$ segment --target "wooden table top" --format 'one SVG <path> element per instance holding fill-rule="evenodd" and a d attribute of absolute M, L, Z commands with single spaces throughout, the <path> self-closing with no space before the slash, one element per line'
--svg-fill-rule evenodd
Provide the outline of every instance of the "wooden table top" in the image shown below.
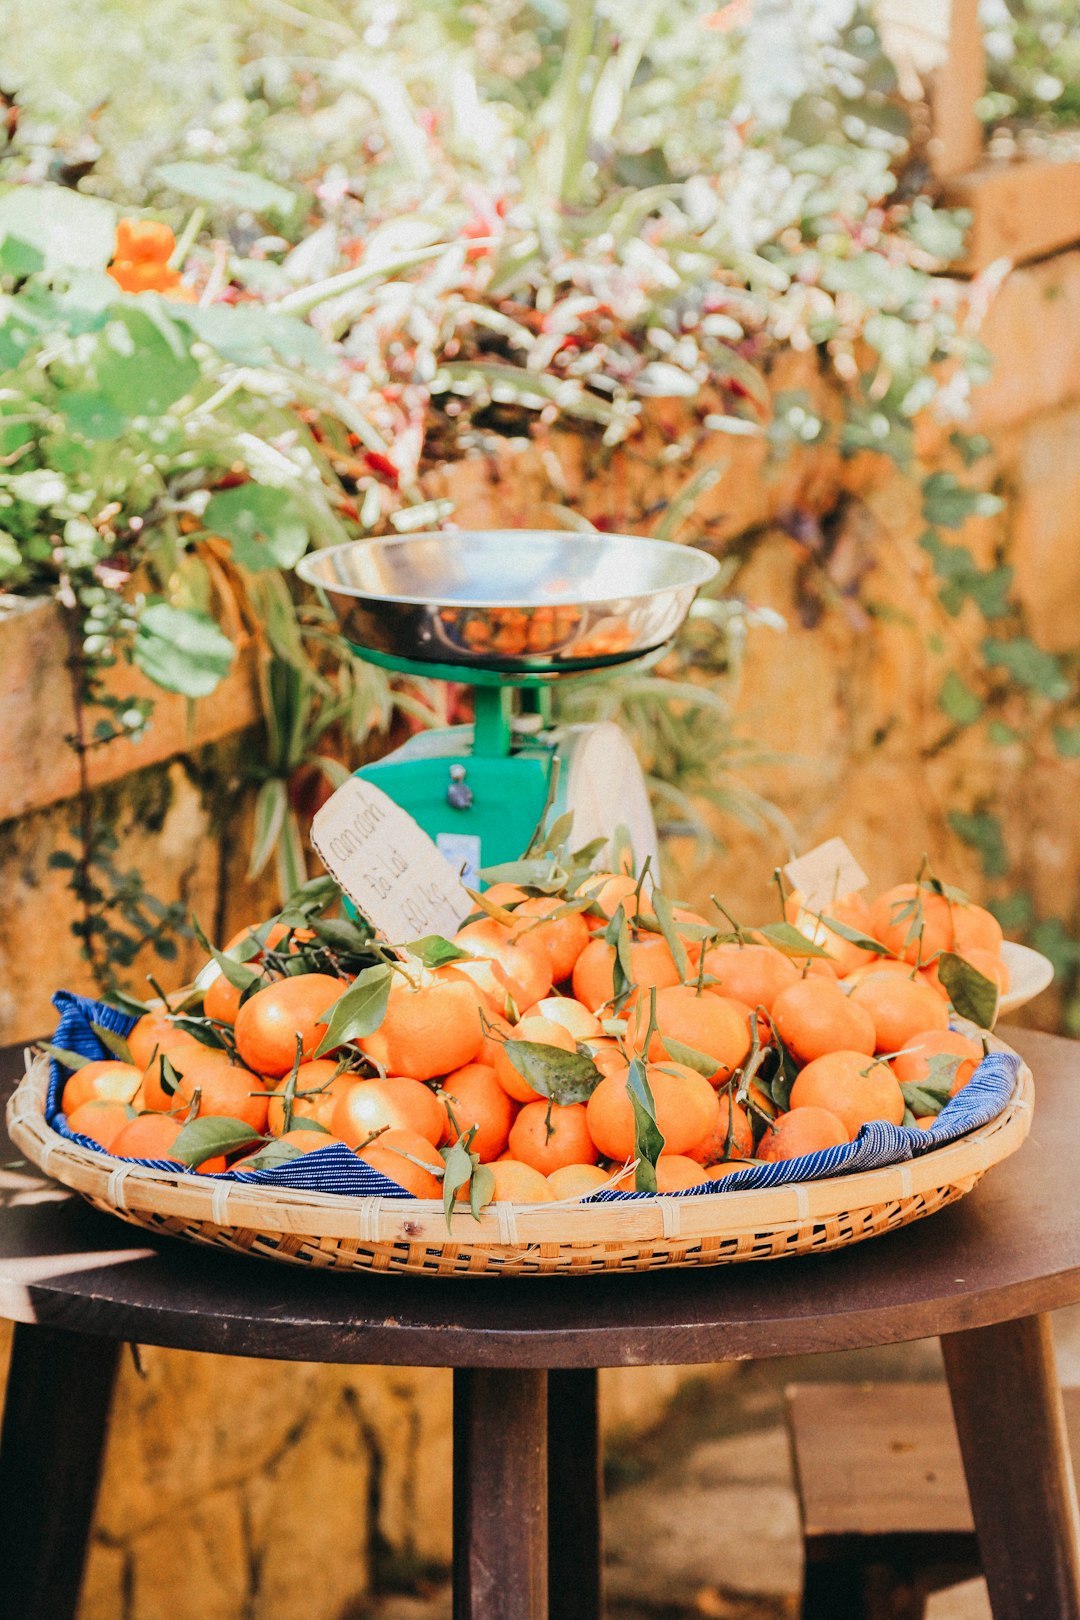
<path fill-rule="evenodd" d="M 143 1342 L 203 1351 L 311 1361 L 412 1365 L 559 1367 L 706 1362 L 861 1347 L 959 1331 L 1080 1302 L 1080 1044 L 1028 1031 L 1002 1032 L 1029 1061 L 1037 1086 L 1032 1134 L 1019 1153 L 990 1171 L 976 1190 L 956 1204 L 902 1230 L 829 1255 L 710 1268 L 572 1278 L 444 1279 L 320 1272 L 223 1253 L 148 1232 L 96 1211 L 31 1168 L 0 1170 L 0 1316 Z M 0 1166 L 18 1158 L 6 1135 L 0 1135 Z M 19 1065 L 9 1053 L 5 1078 Z"/>

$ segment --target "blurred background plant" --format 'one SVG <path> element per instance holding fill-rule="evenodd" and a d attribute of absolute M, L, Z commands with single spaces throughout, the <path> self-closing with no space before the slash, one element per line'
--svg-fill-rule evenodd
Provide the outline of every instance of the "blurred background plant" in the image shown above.
<path fill-rule="evenodd" d="M 253 869 L 274 858 L 287 888 L 302 862 L 302 813 L 316 778 L 332 782 L 392 715 L 389 692 L 297 594 L 286 572 L 308 543 L 452 523 L 451 503 L 425 495 L 425 475 L 502 437 L 537 436 L 570 422 L 598 457 L 635 438 L 657 401 L 673 401 L 692 422 L 663 452 L 688 470 L 682 494 L 648 514 L 651 532 L 709 545 L 696 505 L 723 469 L 696 474 L 693 457 L 712 435 L 764 437 L 774 464 L 811 445 L 891 459 L 919 485 L 944 626 L 973 603 L 988 621 L 982 657 L 946 677 L 940 704 L 951 725 L 992 727 L 1019 691 L 1035 698 L 1044 731 L 1073 698 L 1073 681 L 1027 637 L 1007 568 L 983 568 L 948 532 L 1001 504 L 967 475 L 987 447 L 960 430 L 972 387 L 988 373 L 977 329 L 1001 270 L 964 287 L 939 275 L 961 249 L 965 217 L 943 207 L 929 174 L 923 107 L 905 104 L 869 13 L 849 0 L 645 0 L 631 10 L 610 0 L 435 0 L 421 6 L 390 1 L 65 0 L 46 37 L 32 0 L 10 0 L 2 52 L 7 141 L 0 151 L 0 271 L 4 289 L 0 589 L 56 593 L 78 619 L 87 725 L 80 749 L 149 723 L 149 708 L 112 710 L 99 671 L 128 657 L 161 685 L 197 698 L 221 677 L 246 639 L 257 642 L 268 731 Z M 716 601 L 691 623 L 660 674 L 610 690 L 644 758 L 664 816 L 706 837 L 702 797 L 751 822 L 768 812 L 736 768 L 765 756 L 732 732 L 728 694 L 749 620 L 736 604 Z M 992 18 L 995 116 L 1068 118 L 1067 93 L 1043 94 L 1073 47 L 1062 0 L 1016 0 Z M 105 274 L 119 216 L 163 219 L 174 229 L 171 291 L 123 294 Z M 813 354 L 830 388 L 828 409 L 775 385 L 778 355 Z M 946 466 L 921 461 L 915 423 L 927 414 L 954 435 Z M 437 695 L 415 688 L 396 695 L 409 724 L 436 717 Z M 793 534 L 820 535 L 827 513 L 792 513 Z M 992 817 L 955 829 L 968 841 L 996 837 Z M 808 546 L 832 595 L 827 544 Z"/>

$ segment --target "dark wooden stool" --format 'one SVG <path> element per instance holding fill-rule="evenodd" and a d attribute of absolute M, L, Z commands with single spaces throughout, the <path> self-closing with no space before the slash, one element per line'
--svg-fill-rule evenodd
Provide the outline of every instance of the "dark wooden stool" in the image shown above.
<path fill-rule="evenodd" d="M 786 1410 L 802 1518 L 805 1557 L 804 1620 L 923 1620 L 927 1599 L 934 1592 L 983 1572 L 948 1391 L 944 1384 L 900 1383 L 855 1386 L 833 1383 L 792 1385 L 786 1391 Z M 1062 1392 L 1074 1464 L 1080 1468 L 1080 1388 Z"/>

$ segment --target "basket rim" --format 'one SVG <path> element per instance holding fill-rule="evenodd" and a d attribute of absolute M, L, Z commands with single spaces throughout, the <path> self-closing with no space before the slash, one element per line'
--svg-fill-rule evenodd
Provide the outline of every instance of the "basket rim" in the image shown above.
<path fill-rule="evenodd" d="M 999 1115 L 970 1134 L 904 1163 L 779 1187 L 724 1191 L 681 1198 L 669 1194 L 598 1203 L 491 1204 L 475 1219 L 464 1205 L 455 1208 L 449 1226 L 440 1201 L 328 1193 L 215 1180 L 190 1171 L 155 1170 L 74 1144 L 47 1125 L 45 1111 L 49 1074 L 47 1058 L 34 1058 L 7 1104 L 8 1129 L 13 1141 L 39 1169 L 62 1184 L 120 1212 L 312 1238 L 479 1248 L 705 1238 L 804 1226 L 873 1206 L 890 1204 L 953 1185 L 973 1185 L 988 1168 L 1018 1150 L 1029 1132 L 1035 1085 L 1030 1068 L 1021 1060 L 1011 1096 Z M 994 1050 L 1013 1052 L 1006 1044 L 992 1037 Z"/>

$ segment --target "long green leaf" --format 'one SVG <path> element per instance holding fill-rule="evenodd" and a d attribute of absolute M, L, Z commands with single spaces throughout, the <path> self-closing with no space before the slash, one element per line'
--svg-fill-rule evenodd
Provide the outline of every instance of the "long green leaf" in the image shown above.
<path fill-rule="evenodd" d="M 327 1030 L 314 1055 L 320 1057 L 351 1041 L 361 1039 L 373 1033 L 381 1024 L 385 1015 L 394 970 L 381 963 L 362 971 L 352 985 L 332 1007 L 327 1023 Z"/>

